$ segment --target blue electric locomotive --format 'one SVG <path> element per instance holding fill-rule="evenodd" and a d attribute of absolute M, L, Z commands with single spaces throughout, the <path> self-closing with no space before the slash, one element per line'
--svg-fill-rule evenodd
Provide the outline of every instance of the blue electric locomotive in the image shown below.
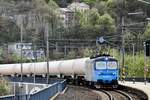
<path fill-rule="evenodd" d="M 93 84 L 102 86 L 100 85 L 107 85 L 111 86 L 110 85 L 114 87 L 114 86 L 116 87 L 118 83 L 119 75 L 119 71 L 118 62 L 115 58 L 108 56 L 103 56 L 99 57 L 89 60 L 87 63 L 86 75 L 85 75 L 86 80 L 90 81 Z"/>

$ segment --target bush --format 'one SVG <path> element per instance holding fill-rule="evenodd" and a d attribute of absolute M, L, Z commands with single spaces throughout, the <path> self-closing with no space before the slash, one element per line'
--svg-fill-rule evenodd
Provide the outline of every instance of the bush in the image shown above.
<path fill-rule="evenodd" d="M 128 66 L 126 70 L 127 74 L 127 77 L 133 77 L 135 74 L 135 77 L 144 77 L 144 65 L 145 67 L 144 60 L 144 53 L 143 52 L 139 52 L 134 56 L 134 58 L 132 54 L 128 53 L 125 54 L 125 66 Z M 117 50 L 112 50 L 111 48 L 110 53 L 110 54 L 117 58 L 120 64 L 119 68 L 120 67 L 121 69 L 121 64 L 122 66 L 121 61 L 121 55 L 119 51 Z M 150 61 L 147 61 L 147 63 L 149 67 L 150 70 Z M 147 76 L 149 76 L 150 72 L 149 73 L 148 71 Z"/>
<path fill-rule="evenodd" d="M 76 53 L 75 51 L 71 51 L 67 54 L 66 58 L 69 59 L 75 59 L 77 54 Z"/>
<path fill-rule="evenodd" d="M 2 78 L 1 80 L 0 78 L 0 94 L 1 96 L 6 95 L 8 94 L 10 89 L 9 88 L 8 81 Z"/>
<path fill-rule="evenodd" d="M 83 50 L 83 57 L 89 57 L 93 55 L 94 54 L 94 50 L 87 48 Z"/>
<path fill-rule="evenodd" d="M 19 63 L 21 62 L 21 56 L 20 56 L 16 54 L 10 54 L 5 51 L 6 50 L 0 49 L 0 64 L 6 64 Z M 31 62 L 32 61 L 26 58 L 27 57 L 22 57 L 22 62 L 25 62 L 23 63 L 27 62 Z"/>

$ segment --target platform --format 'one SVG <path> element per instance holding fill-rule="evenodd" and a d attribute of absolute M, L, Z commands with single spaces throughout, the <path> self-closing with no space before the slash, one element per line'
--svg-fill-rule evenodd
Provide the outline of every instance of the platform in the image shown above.
<path fill-rule="evenodd" d="M 147 81 L 146 86 L 144 82 L 135 82 L 133 85 L 133 82 L 125 81 L 123 82 L 119 82 L 120 85 L 122 85 L 134 88 L 138 89 L 142 91 L 148 95 L 148 100 L 150 100 L 150 83 L 148 83 Z"/>

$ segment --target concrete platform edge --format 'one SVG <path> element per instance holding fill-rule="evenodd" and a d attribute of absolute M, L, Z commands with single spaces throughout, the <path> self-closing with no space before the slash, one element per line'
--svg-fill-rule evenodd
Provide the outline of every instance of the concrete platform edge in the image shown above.
<path fill-rule="evenodd" d="M 148 96 L 148 100 L 150 100 L 150 94 L 146 93 L 144 90 L 140 89 L 139 88 L 133 87 L 132 86 L 129 86 L 128 85 L 121 82 L 119 83 L 121 85 L 125 86 L 125 87 L 130 87 L 130 88 L 137 89 L 137 90 L 141 91 L 144 93 Z M 133 85 L 135 85 L 133 84 Z M 120 83 L 121 83 L 121 84 Z"/>

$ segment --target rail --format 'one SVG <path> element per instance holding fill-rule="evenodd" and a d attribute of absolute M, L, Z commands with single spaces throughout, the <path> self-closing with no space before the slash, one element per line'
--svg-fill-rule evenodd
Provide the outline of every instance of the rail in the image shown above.
<path fill-rule="evenodd" d="M 114 91 L 119 93 L 123 95 L 129 99 L 127 100 L 133 100 L 131 96 L 124 92 L 119 90 L 114 90 Z"/>
<path fill-rule="evenodd" d="M 104 90 L 100 89 L 102 90 L 99 90 L 106 94 L 109 98 L 109 100 L 114 100 L 113 96 L 108 92 Z"/>

